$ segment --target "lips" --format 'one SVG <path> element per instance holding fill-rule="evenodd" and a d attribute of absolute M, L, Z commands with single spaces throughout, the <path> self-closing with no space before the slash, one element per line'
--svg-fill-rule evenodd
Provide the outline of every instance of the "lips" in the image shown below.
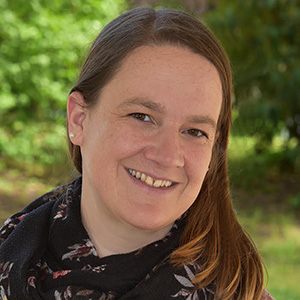
<path fill-rule="evenodd" d="M 143 182 L 152 187 L 157 188 L 167 188 L 171 186 L 172 186 L 173 182 L 167 180 L 159 179 L 154 179 L 150 176 L 147 175 L 143 173 L 132 169 L 128 169 L 129 174 L 135 178 Z"/>

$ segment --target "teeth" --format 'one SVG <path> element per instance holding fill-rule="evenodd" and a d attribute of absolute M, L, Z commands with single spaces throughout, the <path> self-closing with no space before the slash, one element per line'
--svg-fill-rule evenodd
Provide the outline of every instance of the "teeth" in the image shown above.
<path fill-rule="evenodd" d="M 172 183 L 171 181 L 161 180 L 155 180 L 150 176 L 148 176 L 143 173 L 141 173 L 137 171 L 130 169 L 129 168 L 129 173 L 134 177 L 141 180 L 143 182 L 144 182 L 150 186 L 158 188 L 161 187 L 169 187 L 173 184 Z"/>
<path fill-rule="evenodd" d="M 171 186 L 172 183 L 170 181 L 166 181 L 165 186 L 167 187 Z"/>
<path fill-rule="evenodd" d="M 162 183 L 162 180 L 155 180 L 154 184 L 152 185 L 155 187 L 160 187 Z"/>
<path fill-rule="evenodd" d="M 147 184 L 152 186 L 153 184 L 153 178 L 149 176 L 147 176 L 145 181 Z"/>

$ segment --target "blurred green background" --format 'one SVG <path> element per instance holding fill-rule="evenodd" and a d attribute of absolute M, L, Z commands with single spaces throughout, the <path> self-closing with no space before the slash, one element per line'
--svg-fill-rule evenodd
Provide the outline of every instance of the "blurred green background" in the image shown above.
<path fill-rule="evenodd" d="M 229 153 L 229 169 L 233 199 L 239 219 L 255 240 L 269 272 L 269 281 L 267 288 L 277 300 L 300 300 L 300 145 L 300 5 L 299 0 L 164 0 L 159 1 L 123 0 L 54 0 L 50 1 L 42 0 L 0 0 L 0 221 L 19 210 L 40 194 L 56 186 L 67 182 L 76 175 L 69 162 L 66 144 L 66 102 L 69 92 L 76 80 L 81 65 L 91 43 L 103 26 L 110 20 L 129 8 L 139 5 L 174 8 L 186 11 L 201 19 L 216 35 L 224 46 L 231 60 L 234 76 L 234 118 Z"/>

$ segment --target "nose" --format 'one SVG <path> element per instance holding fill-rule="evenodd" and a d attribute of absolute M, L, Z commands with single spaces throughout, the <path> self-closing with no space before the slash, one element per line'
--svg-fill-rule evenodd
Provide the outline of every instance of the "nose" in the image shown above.
<path fill-rule="evenodd" d="M 158 134 L 151 138 L 150 144 L 145 148 L 144 153 L 145 158 L 154 162 L 165 168 L 180 168 L 184 166 L 184 157 L 182 147 L 180 144 L 180 137 L 179 133 L 172 133 L 165 131 L 164 133 Z"/>

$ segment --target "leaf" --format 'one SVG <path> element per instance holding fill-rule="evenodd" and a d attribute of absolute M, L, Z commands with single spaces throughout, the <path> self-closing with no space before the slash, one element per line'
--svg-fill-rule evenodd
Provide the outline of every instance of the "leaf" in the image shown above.
<path fill-rule="evenodd" d="M 184 265 L 185 271 L 186 269 L 187 274 L 191 281 L 195 278 L 195 276 L 193 272 L 192 272 L 188 266 Z"/>
<path fill-rule="evenodd" d="M 194 286 L 189 279 L 186 278 L 182 276 L 174 274 L 175 277 L 178 281 L 179 282 L 185 287 L 194 287 Z"/>
<path fill-rule="evenodd" d="M 199 297 L 197 292 L 196 290 L 193 294 L 192 300 L 199 300 Z M 205 294 L 205 296 L 206 296 L 206 295 Z"/>
<path fill-rule="evenodd" d="M 173 297 L 183 296 L 187 296 L 190 295 L 190 292 L 186 291 L 188 290 L 183 289 L 182 288 L 179 292 L 172 296 Z"/>

